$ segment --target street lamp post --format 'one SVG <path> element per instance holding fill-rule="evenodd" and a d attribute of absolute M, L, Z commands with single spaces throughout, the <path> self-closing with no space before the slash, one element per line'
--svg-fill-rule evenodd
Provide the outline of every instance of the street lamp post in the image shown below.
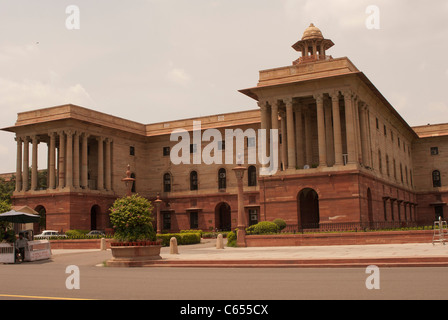
<path fill-rule="evenodd" d="M 127 165 L 126 178 L 123 178 L 122 180 L 125 184 L 127 192 L 127 196 L 130 197 L 132 194 L 132 186 L 135 181 L 135 178 L 131 178 L 130 164 Z"/>
<path fill-rule="evenodd" d="M 235 173 L 237 179 L 238 193 L 238 222 L 237 229 L 238 227 L 237 236 L 237 247 L 246 247 L 246 238 L 245 240 L 246 232 L 245 234 L 246 222 L 244 208 L 243 185 L 243 181 L 244 173 L 247 168 L 243 166 L 241 160 L 238 160 L 237 167 L 232 169 Z"/>
<path fill-rule="evenodd" d="M 159 197 L 159 194 L 157 194 L 157 198 L 154 202 L 156 207 L 157 230 L 157 234 L 161 234 L 162 232 L 162 222 L 160 210 L 160 205 L 162 202 Z"/>

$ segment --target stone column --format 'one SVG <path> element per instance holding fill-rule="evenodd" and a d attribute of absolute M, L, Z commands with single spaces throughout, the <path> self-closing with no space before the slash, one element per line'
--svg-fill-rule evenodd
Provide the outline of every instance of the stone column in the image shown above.
<path fill-rule="evenodd" d="M 306 165 L 312 166 L 312 137 L 311 116 L 309 108 L 308 106 L 305 110 L 305 140 L 306 160 Z"/>
<path fill-rule="evenodd" d="M 58 132 L 59 136 L 59 149 L 58 156 L 59 160 L 58 167 L 58 176 L 59 174 L 58 181 L 58 188 L 64 188 L 65 186 L 65 165 L 66 167 L 65 154 L 66 150 L 65 145 L 65 135 L 64 131 L 60 131 Z"/>
<path fill-rule="evenodd" d="M 37 188 L 38 182 L 37 184 L 38 176 L 38 143 L 39 145 L 38 137 L 35 135 L 31 137 L 32 141 L 32 161 L 31 182 L 31 190 L 36 190 Z"/>
<path fill-rule="evenodd" d="M 110 138 L 106 138 L 105 143 L 106 148 L 105 151 L 105 187 L 107 191 L 110 191 L 112 189 L 111 186 L 111 140 Z"/>
<path fill-rule="evenodd" d="M 352 92 L 349 90 L 345 90 L 343 93 L 344 96 L 345 108 L 346 132 L 347 144 L 348 163 L 356 163 L 356 144 L 355 146 L 356 141 L 355 136 L 356 138 L 356 132 L 354 120 L 354 114 L 352 102 Z"/>
<path fill-rule="evenodd" d="M 305 163 L 305 156 L 304 158 L 305 153 L 303 139 L 303 133 L 302 112 L 302 105 L 298 105 L 295 110 L 295 114 L 296 134 L 296 147 L 297 161 L 296 163 L 299 169 L 303 169 L 303 167 Z"/>
<path fill-rule="evenodd" d="M 286 120 L 286 116 L 284 111 L 281 111 L 280 115 L 281 117 L 281 132 L 282 136 L 281 153 L 281 158 L 282 168 L 284 171 L 288 167 L 287 150 L 287 137 Z"/>
<path fill-rule="evenodd" d="M 389 220 L 388 217 L 388 211 L 389 211 L 388 209 L 389 205 L 388 203 L 389 197 L 383 197 L 383 209 L 384 217 L 384 221 L 388 221 Z"/>
<path fill-rule="evenodd" d="M 361 140 L 360 138 L 361 143 L 362 159 L 362 164 L 366 167 L 370 167 L 369 159 L 368 154 L 370 153 L 368 149 L 367 134 L 367 125 L 366 112 L 366 108 L 364 103 L 362 103 L 361 108 L 359 115 L 360 119 L 360 128 Z"/>
<path fill-rule="evenodd" d="M 15 191 L 18 192 L 22 190 L 22 160 L 23 162 L 22 155 L 22 138 L 16 136 L 17 148 L 16 168 L 16 186 Z"/>
<path fill-rule="evenodd" d="M 75 188 L 79 188 L 80 186 L 80 149 L 79 151 L 80 141 L 79 142 L 80 133 L 78 132 L 74 132 L 73 145 L 73 187 Z"/>
<path fill-rule="evenodd" d="M 287 141 L 288 151 L 287 149 L 288 157 L 288 168 L 291 169 L 295 169 L 296 167 L 296 145 L 295 140 L 294 119 L 293 102 L 291 97 L 291 99 L 287 99 L 285 100 L 286 108 L 287 130 Z"/>
<path fill-rule="evenodd" d="M 277 133 L 272 132 L 272 138 L 276 137 L 276 138 L 278 142 L 278 131 L 279 127 L 278 112 L 278 103 L 277 101 L 273 101 L 272 103 L 271 101 L 271 126 L 272 130 L 276 130 Z M 271 141 L 270 144 L 270 148 L 273 149 L 275 147 L 273 141 Z M 272 149 L 271 151 L 270 154 L 272 158 L 273 153 Z M 280 160 L 279 163 L 278 165 L 280 165 Z M 278 149 L 277 153 L 279 151 Z M 278 148 L 278 143 L 277 146 Z"/>
<path fill-rule="evenodd" d="M 342 142 L 341 123 L 340 116 L 339 95 L 339 91 L 331 94 L 332 101 L 333 121 L 334 146 L 335 158 L 335 165 L 343 165 L 343 159 Z"/>
<path fill-rule="evenodd" d="M 334 155 L 335 155 L 334 148 L 334 137 L 333 133 L 332 114 L 332 107 L 329 100 L 325 99 L 324 101 L 325 123 L 326 141 L 327 163 L 329 166 L 333 166 L 335 162 Z"/>
<path fill-rule="evenodd" d="M 29 137 L 24 137 L 24 141 L 23 160 L 22 172 L 23 176 L 23 183 L 22 190 L 25 191 L 29 190 L 28 183 L 29 185 Z"/>
<path fill-rule="evenodd" d="M 98 169 L 97 190 L 104 190 L 104 158 L 103 145 L 104 139 L 103 137 L 99 137 L 97 138 L 98 144 Z"/>
<path fill-rule="evenodd" d="M 50 132 L 49 134 L 50 138 L 49 151 L 49 158 L 48 177 L 49 177 L 48 181 L 49 181 L 48 185 L 49 189 L 54 189 L 56 184 L 55 177 L 55 167 L 56 147 L 56 141 L 55 132 Z"/>
<path fill-rule="evenodd" d="M 358 163 L 362 163 L 363 161 L 361 138 L 360 122 L 359 105 L 359 98 L 356 96 L 354 96 L 353 99 L 354 120 L 355 124 L 356 134 L 356 147 L 357 145 L 356 151 L 357 155 Z"/>
<path fill-rule="evenodd" d="M 81 185 L 84 189 L 88 189 L 88 136 L 90 136 L 86 133 L 82 133 L 82 150 L 81 171 Z"/>
<path fill-rule="evenodd" d="M 263 157 L 268 155 L 269 145 L 269 135 L 270 133 L 268 129 L 268 120 L 269 116 L 268 112 L 268 108 L 265 101 L 259 101 L 258 104 L 261 110 L 261 133 L 265 135 L 265 139 L 264 143 L 261 144 L 261 150 L 260 150 Z M 262 163 L 262 166 L 265 167 L 268 165 Z M 260 136 L 257 137 L 260 138 Z"/>
<path fill-rule="evenodd" d="M 73 131 L 69 130 L 66 134 L 67 134 L 67 143 L 66 147 L 67 151 L 66 158 L 67 156 L 66 163 L 66 187 L 70 187 L 69 188 L 73 187 Z"/>
<path fill-rule="evenodd" d="M 319 166 L 327 166 L 326 146 L 325 129 L 325 117 L 324 113 L 323 94 L 318 94 L 313 97 L 316 99 L 317 109 L 317 113 L 318 135 L 318 140 L 319 160 Z"/>

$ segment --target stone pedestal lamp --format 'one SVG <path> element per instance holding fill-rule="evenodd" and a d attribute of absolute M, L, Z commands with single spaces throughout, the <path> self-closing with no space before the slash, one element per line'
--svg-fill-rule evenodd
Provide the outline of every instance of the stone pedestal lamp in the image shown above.
<path fill-rule="evenodd" d="M 123 178 L 122 180 L 125 184 L 127 192 L 127 196 L 130 197 L 132 194 L 132 188 L 134 181 L 135 183 L 135 178 L 131 178 L 131 175 L 130 166 L 128 163 L 126 173 L 126 178 Z"/>
<path fill-rule="evenodd" d="M 244 205 L 243 186 L 243 182 L 244 172 L 248 169 L 242 165 L 241 159 L 238 159 L 237 163 L 237 167 L 232 169 L 235 173 L 237 179 L 238 193 L 238 222 L 237 229 L 238 227 L 237 236 L 237 247 L 246 247 L 245 230 L 246 224 Z M 240 156 L 237 158 L 241 158 Z"/>

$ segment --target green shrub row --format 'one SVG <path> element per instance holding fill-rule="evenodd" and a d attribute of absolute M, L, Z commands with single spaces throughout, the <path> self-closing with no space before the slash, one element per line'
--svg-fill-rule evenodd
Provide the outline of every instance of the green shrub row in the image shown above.
<path fill-rule="evenodd" d="M 165 246 L 169 246 L 171 238 L 174 237 L 177 239 L 177 244 L 179 245 L 183 245 L 196 244 L 201 242 L 201 236 L 199 232 L 189 233 L 184 232 L 182 233 L 175 233 L 157 234 L 156 238 L 162 240 L 162 245 Z"/>
<path fill-rule="evenodd" d="M 199 233 L 202 238 L 203 232 L 202 230 L 191 229 L 189 230 L 180 230 L 180 233 Z"/>
<path fill-rule="evenodd" d="M 113 238 L 113 235 L 107 235 L 103 236 L 99 235 L 76 235 L 66 236 L 60 235 L 60 236 L 40 237 L 35 237 L 35 240 L 71 240 L 90 239 L 99 239 L 104 238 L 108 239 Z"/>
<path fill-rule="evenodd" d="M 206 239 L 216 239 L 220 233 L 221 234 L 223 235 L 223 238 L 225 238 L 227 237 L 229 232 L 225 231 L 227 232 L 205 232 L 202 234 L 202 238 Z"/>

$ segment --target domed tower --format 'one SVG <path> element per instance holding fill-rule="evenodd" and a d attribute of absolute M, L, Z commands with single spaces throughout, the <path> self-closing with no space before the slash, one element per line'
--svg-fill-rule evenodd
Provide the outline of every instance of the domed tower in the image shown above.
<path fill-rule="evenodd" d="M 302 57 L 292 63 L 295 64 L 299 64 L 318 61 L 321 60 L 331 59 L 331 56 L 326 57 L 326 50 L 335 45 L 332 41 L 323 37 L 322 33 L 319 28 L 315 27 L 312 22 L 310 25 L 304 32 L 301 40 L 295 43 L 292 47 L 298 52 L 302 52 Z"/>

